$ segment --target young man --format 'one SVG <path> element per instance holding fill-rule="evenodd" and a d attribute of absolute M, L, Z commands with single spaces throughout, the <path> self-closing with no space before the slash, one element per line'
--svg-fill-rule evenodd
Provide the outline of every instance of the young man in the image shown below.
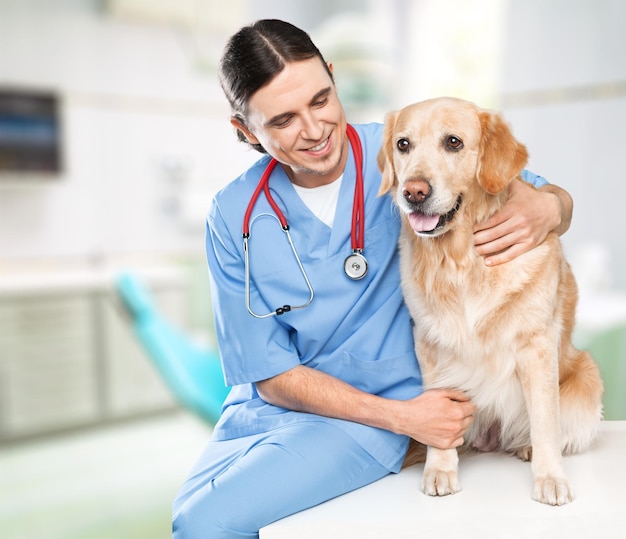
<path fill-rule="evenodd" d="M 397 240 L 401 224 L 389 197 L 376 197 L 381 177 L 375 162 L 383 133 L 380 123 L 349 127 L 333 81 L 332 70 L 305 32 L 283 21 L 265 20 L 241 29 L 227 44 L 220 66 L 220 81 L 233 110 L 231 121 L 241 139 L 267 154 L 216 196 L 207 221 L 207 249 L 218 338 L 226 381 L 233 386 L 211 440 L 174 502 L 174 538 L 223 538 L 256 537 L 262 526 L 400 470 L 410 437 L 436 447 L 458 447 L 475 410 L 466 395 L 452 389 L 423 391 L 412 339 L 411 321 L 403 301 L 399 283 Z M 539 243 L 550 230 L 566 231 L 571 217 L 571 200 L 566 192 L 527 172 L 526 179 L 540 188 L 519 187 L 505 208 L 476 231 L 476 247 L 489 264 L 503 263 Z M 345 258 L 360 250 L 367 259 L 367 273 L 350 277 L 344 270 Z M 248 236 L 244 249 L 242 234 Z"/>

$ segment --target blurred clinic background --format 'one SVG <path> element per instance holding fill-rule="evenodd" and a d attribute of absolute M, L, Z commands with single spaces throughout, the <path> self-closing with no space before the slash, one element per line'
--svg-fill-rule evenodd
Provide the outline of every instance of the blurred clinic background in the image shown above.
<path fill-rule="evenodd" d="M 213 194 L 258 156 L 237 142 L 228 121 L 229 111 L 216 81 L 216 65 L 226 38 L 241 26 L 258 18 L 281 17 L 306 29 L 335 68 L 337 84 L 351 122 L 382 121 L 386 111 L 436 95 L 456 95 L 502 111 L 531 154 L 529 168 L 570 191 L 575 201 L 574 221 L 563 242 L 578 279 L 581 293 L 575 342 L 595 352 L 605 378 L 607 419 L 626 419 L 626 278 L 624 153 L 626 145 L 626 2 L 619 0 L 257 0 L 0 0 L 0 535 L 7 539 L 156 539 L 170 537 L 170 503 L 181 482 L 210 435 L 211 422 L 181 406 L 138 339 L 133 322 L 118 295 L 117 278 L 129 270 L 149 292 L 159 314 L 193 345 L 208 350 L 215 344 L 204 252 L 204 217 Z"/>

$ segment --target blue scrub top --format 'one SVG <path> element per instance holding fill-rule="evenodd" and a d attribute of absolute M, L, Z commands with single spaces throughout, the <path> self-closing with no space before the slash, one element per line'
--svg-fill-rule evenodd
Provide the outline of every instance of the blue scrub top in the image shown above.
<path fill-rule="evenodd" d="M 272 430 L 288 423 L 307 421 L 322 421 L 334 424 L 351 436 L 382 465 L 392 471 L 400 469 L 409 438 L 380 429 L 346 421 L 286 410 L 264 402 L 258 395 L 254 383 L 282 373 L 300 364 L 323 371 L 367 392 L 389 398 L 407 400 L 422 393 L 421 373 L 415 356 L 410 315 L 403 301 L 400 285 L 397 242 L 401 224 L 399 216 L 390 196 L 377 197 L 381 179 L 376 160 L 382 138 L 382 124 L 355 125 L 362 144 L 365 211 L 364 254 L 368 261 L 368 273 L 362 280 L 352 281 L 343 271 L 344 260 L 351 252 L 352 205 L 356 175 L 351 148 L 342 182 L 333 228 L 329 227 L 318 219 L 303 202 L 281 167 L 274 168 L 269 184 L 272 195 L 287 218 L 293 242 L 314 290 L 314 299 L 308 307 L 265 319 L 256 319 L 246 310 L 242 229 L 244 213 L 269 159 L 264 157 L 216 195 L 207 220 L 207 256 L 210 272 L 217 336 L 226 383 L 233 386 L 213 435 L 216 440 L 230 439 Z M 309 292 L 285 235 L 263 193 L 252 212 L 249 246 L 252 309 L 259 314 L 267 313 L 285 304 L 299 305 L 307 301 Z M 531 174 L 525 178 L 538 186 L 547 182 Z"/>

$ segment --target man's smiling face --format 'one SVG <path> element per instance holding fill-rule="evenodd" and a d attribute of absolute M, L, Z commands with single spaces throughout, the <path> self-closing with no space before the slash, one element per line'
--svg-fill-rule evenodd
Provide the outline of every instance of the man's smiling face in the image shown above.
<path fill-rule="evenodd" d="M 290 63 L 268 84 L 257 91 L 250 99 L 245 127 L 234 119 L 233 124 L 243 132 L 252 144 L 261 144 L 268 154 L 276 159 L 284 166 L 292 182 L 305 187 L 315 187 L 332 182 L 342 174 L 347 157 L 346 119 L 334 83 L 319 58 L 315 57 L 308 60 Z"/>

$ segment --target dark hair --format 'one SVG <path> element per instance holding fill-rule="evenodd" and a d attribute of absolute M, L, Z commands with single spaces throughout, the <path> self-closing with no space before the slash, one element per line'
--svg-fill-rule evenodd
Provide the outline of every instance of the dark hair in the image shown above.
<path fill-rule="evenodd" d="M 322 62 L 332 80 L 332 73 L 322 55 L 306 32 L 289 23 L 274 19 L 264 19 L 244 27 L 231 37 L 227 43 L 219 64 L 219 80 L 222 88 L 231 107 L 231 115 L 245 125 L 249 101 L 254 93 L 274 79 L 284 68 L 287 63 L 301 61 L 316 57 Z M 266 153 L 261 144 L 251 144 L 251 146 L 262 153 Z M 237 129 L 238 140 L 248 142 L 243 133 Z"/>

